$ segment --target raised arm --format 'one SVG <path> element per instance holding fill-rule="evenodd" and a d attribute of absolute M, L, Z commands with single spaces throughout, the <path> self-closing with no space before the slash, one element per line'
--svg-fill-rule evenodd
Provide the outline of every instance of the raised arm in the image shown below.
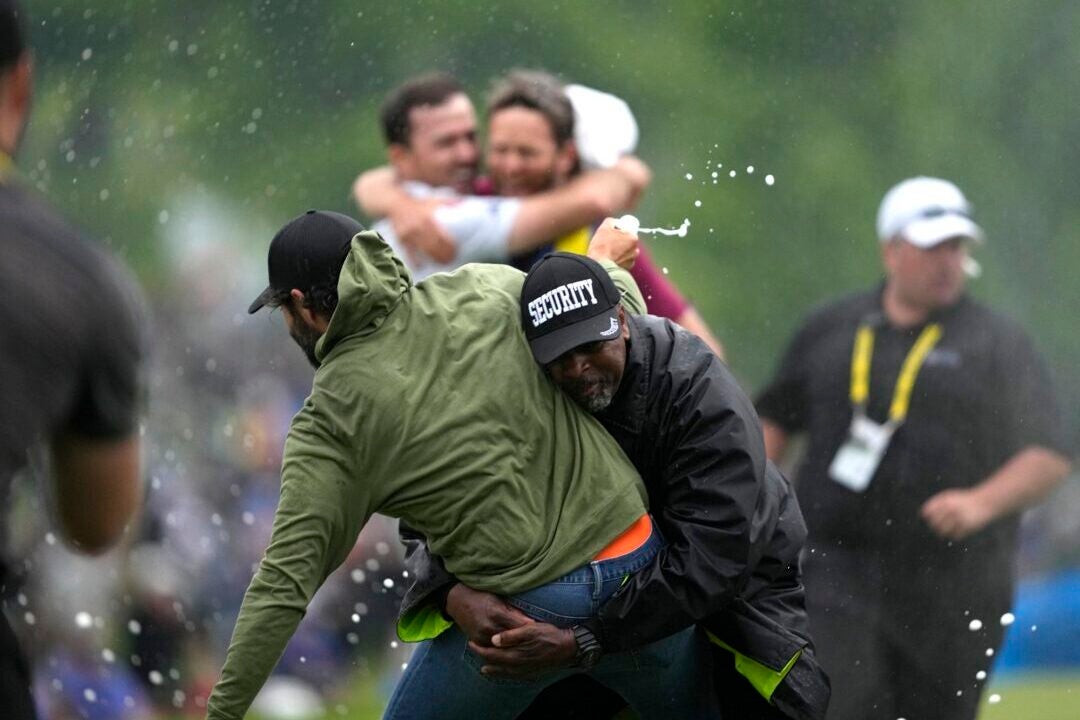
<path fill-rule="evenodd" d="M 508 243 L 510 252 L 515 254 L 532 249 L 566 233 L 634 206 L 652 178 L 647 166 L 635 157 L 627 156 L 620 159 L 612 168 L 587 172 L 562 187 L 524 199 L 511 230 Z"/>
<path fill-rule="evenodd" d="M 402 187 L 394 170 L 388 165 L 363 172 L 354 182 L 352 189 L 353 198 L 363 213 L 370 218 L 387 218 L 399 240 L 408 252 L 420 254 L 438 263 L 450 263 L 457 253 L 456 243 L 450 233 L 435 219 L 435 211 L 443 202 L 439 200 L 414 198 Z"/>
<path fill-rule="evenodd" d="M 403 205 L 407 206 L 413 199 L 399 184 L 395 171 L 388 165 L 361 172 L 354 182 L 352 188 L 352 196 L 361 211 L 370 218 L 388 217 L 397 208 Z"/>

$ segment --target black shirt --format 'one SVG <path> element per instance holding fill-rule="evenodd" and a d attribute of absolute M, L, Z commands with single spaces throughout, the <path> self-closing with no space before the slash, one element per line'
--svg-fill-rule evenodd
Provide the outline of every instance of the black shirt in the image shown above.
<path fill-rule="evenodd" d="M 40 200 L 0 176 L 0 398 L 0 492 L 6 495 L 12 474 L 26 463 L 28 448 L 63 432 L 87 438 L 118 439 L 134 431 L 140 390 L 138 370 L 142 354 L 141 319 L 143 310 L 135 287 L 126 274 L 100 250 L 87 243 Z"/>
<path fill-rule="evenodd" d="M 867 415 L 877 423 L 885 422 L 902 363 L 924 326 L 900 329 L 883 320 L 880 288 L 849 297 L 813 313 L 802 325 L 784 355 L 776 375 L 757 400 L 759 413 L 790 433 L 807 432 L 808 448 L 796 474 L 797 490 L 809 530 L 810 545 L 827 552 L 829 547 L 846 547 L 904 560 L 890 566 L 890 573 L 911 573 L 912 577 L 893 582 L 915 589 L 931 569 L 953 573 L 956 579 L 992 574 L 1001 592 L 1011 592 L 1011 568 L 1018 518 L 1014 513 L 962 542 L 951 543 L 936 536 L 918 515 L 923 502 L 943 489 L 980 484 L 1025 446 L 1038 445 L 1069 454 L 1047 369 L 1026 334 L 1016 325 L 967 297 L 927 319 L 942 324 L 943 336 L 927 356 L 915 380 L 907 420 L 898 428 L 866 492 L 856 494 L 829 478 L 828 467 L 846 439 L 853 413 L 849 396 L 853 344 L 857 327 L 866 320 L 874 324 L 874 338 Z"/>

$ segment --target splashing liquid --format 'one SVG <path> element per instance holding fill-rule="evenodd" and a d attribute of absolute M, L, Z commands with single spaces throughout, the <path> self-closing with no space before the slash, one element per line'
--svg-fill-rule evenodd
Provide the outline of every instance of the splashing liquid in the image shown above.
<path fill-rule="evenodd" d="M 634 215 L 625 215 L 616 220 L 616 226 L 621 230 L 634 234 L 645 234 L 686 237 L 690 226 L 690 219 L 684 219 L 681 225 L 677 228 L 644 228 L 640 227 L 640 222 Z"/>

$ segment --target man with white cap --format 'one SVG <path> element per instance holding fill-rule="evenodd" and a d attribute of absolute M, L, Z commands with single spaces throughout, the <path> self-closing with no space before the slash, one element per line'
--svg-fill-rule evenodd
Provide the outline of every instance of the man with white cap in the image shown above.
<path fill-rule="evenodd" d="M 1012 566 L 1020 511 L 1046 497 L 1070 471 L 1070 455 L 1047 370 L 1021 328 L 965 295 L 965 276 L 976 270 L 968 251 L 985 237 L 960 189 L 945 180 L 918 176 L 898 184 L 885 195 L 876 221 L 886 277 L 882 285 L 818 309 L 803 322 L 757 403 L 770 459 L 779 459 L 793 434 L 806 432 L 808 445 L 796 473 L 797 490 L 809 530 L 804 575 L 812 630 L 834 688 L 829 718 L 973 718 L 1004 629 L 1000 619 L 1010 608 L 1014 585 Z"/>
<path fill-rule="evenodd" d="M 400 128 L 415 125 L 413 135 L 425 132 L 426 108 L 417 105 L 453 91 L 453 103 L 469 103 L 457 82 L 440 75 L 418 77 L 392 92 L 383 110 L 384 132 L 390 143 L 391 168 L 378 168 L 361 173 L 354 184 L 353 196 L 363 213 L 381 219 L 374 226 L 401 257 L 416 280 L 472 262 L 510 263 L 525 272 L 540 258 L 556 250 L 583 254 L 595 222 L 634 206 L 651 179 L 648 168 L 632 154 L 638 141 L 638 125 L 628 105 L 616 96 L 579 85 L 564 86 L 554 75 L 538 70 L 514 70 L 494 82 L 486 107 L 487 123 L 486 177 L 476 178 L 475 120 L 469 104 L 467 121 L 459 118 L 456 128 L 469 131 L 471 187 L 467 193 L 436 170 L 437 143 L 424 144 L 423 137 L 402 140 Z M 691 303 L 686 300 L 643 248 L 631 272 L 647 301 L 649 313 L 668 317 L 703 339 L 722 358 L 723 348 Z M 434 129 L 446 136 L 450 120 L 443 120 Z"/>

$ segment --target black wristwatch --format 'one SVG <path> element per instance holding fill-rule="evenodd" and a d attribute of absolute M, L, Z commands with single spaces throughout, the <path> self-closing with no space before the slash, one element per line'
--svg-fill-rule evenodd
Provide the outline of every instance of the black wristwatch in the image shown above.
<path fill-rule="evenodd" d="M 575 666 L 585 669 L 590 669 L 595 666 L 603 653 L 602 645 L 595 635 L 587 626 L 577 625 L 572 628 L 577 647 L 575 662 Z"/>

